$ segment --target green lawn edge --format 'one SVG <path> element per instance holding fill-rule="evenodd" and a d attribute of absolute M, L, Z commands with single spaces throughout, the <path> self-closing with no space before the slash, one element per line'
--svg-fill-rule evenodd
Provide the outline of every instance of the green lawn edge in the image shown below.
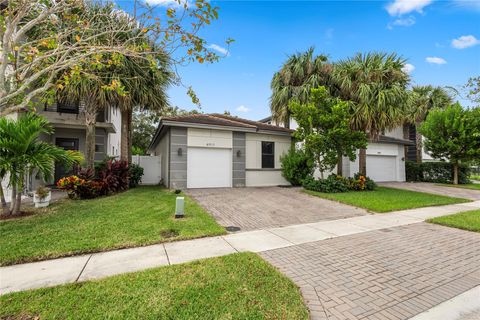
<path fill-rule="evenodd" d="M 144 271 L 114 276 L 102 279 L 14 293 L 0 296 L 0 318 L 17 319 L 30 316 L 42 319 L 184 319 L 291 319 L 308 320 L 309 314 L 299 289 L 292 281 L 255 253 L 236 253 L 226 256 L 199 260 L 183 264 L 160 267 Z"/>
<path fill-rule="evenodd" d="M 428 222 L 448 227 L 451 227 L 469 231 L 480 233 L 480 209 L 474 210 L 466 211 L 450 215 L 443 216 L 430 219 L 426 220 Z"/>
<path fill-rule="evenodd" d="M 324 193 L 303 189 L 302 191 L 312 196 L 314 196 L 365 209 L 370 212 L 375 213 L 383 213 L 433 206 L 438 206 L 470 202 L 471 200 L 427 193 L 395 188 L 385 187 L 378 187 L 372 191 L 351 191 L 343 193 Z"/>
<path fill-rule="evenodd" d="M 119 194 L 90 200 L 63 200 L 53 204 L 49 208 L 40 210 L 44 213 L 18 219 L 0 221 L 0 266 L 40 261 L 50 259 L 150 245 L 161 243 L 199 238 L 226 234 L 225 229 L 217 223 L 213 217 L 194 200 L 183 194 L 186 201 L 186 218 L 174 219 L 176 194 L 169 190 L 155 186 L 142 186 Z M 179 234 L 172 237 L 161 235 L 164 230 L 173 230 Z"/>

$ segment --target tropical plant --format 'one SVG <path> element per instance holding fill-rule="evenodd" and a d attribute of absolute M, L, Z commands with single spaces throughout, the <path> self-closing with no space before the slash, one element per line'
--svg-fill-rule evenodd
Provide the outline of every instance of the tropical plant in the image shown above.
<path fill-rule="evenodd" d="M 302 104 L 307 103 L 312 89 L 324 85 L 328 84 L 332 66 L 325 55 L 314 56 L 314 48 L 310 48 L 306 52 L 293 54 L 288 58 L 279 71 L 275 73 L 272 79 L 271 84 L 272 93 L 270 99 L 270 107 L 273 120 L 278 123 L 282 123 L 285 127 L 289 127 L 290 119 L 289 102 L 294 100 Z"/>
<path fill-rule="evenodd" d="M 448 160 L 453 164 L 453 184 L 459 184 L 459 167 L 460 163 L 480 158 L 480 107 L 469 109 L 465 109 L 458 103 L 451 105 L 443 110 L 437 109 L 431 111 L 420 128 L 420 132 L 425 138 L 425 148 L 434 158 Z"/>
<path fill-rule="evenodd" d="M 410 101 L 412 109 L 411 110 L 408 117 L 409 122 L 414 123 L 416 130 L 416 160 L 418 163 L 422 163 L 423 147 L 423 138 L 419 131 L 420 126 L 427 116 L 430 110 L 437 108 L 443 109 L 453 103 L 453 101 L 446 89 L 439 87 L 435 87 L 429 85 L 425 86 L 414 86 L 410 93 Z"/>
<path fill-rule="evenodd" d="M 287 154 L 283 155 L 280 159 L 281 163 L 282 175 L 288 182 L 295 186 L 301 185 L 304 179 L 310 176 L 314 173 L 314 162 L 311 156 L 304 151 L 303 149 L 299 149 L 292 147 Z"/>
<path fill-rule="evenodd" d="M 129 166 L 129 188 L 133 188 L 137 187 L 140 182 L 143 175 L 144 175 L 144 171 L 143 167 L 139 166 L 139 165 L 134 163 L 130 163 Z"/>
<path fill-rule="evenodd" d="M 68 166 L 83 159 L 80 153 L 73 151 L 68 151 L 41 140 L 40 138 L 42 134 L 53 134 L 53 129 L 47 119 L 29 112 L 24 114 L 20 114 L 17 120 L 5 117 L 0 118 L 0 167 L 9 177 L 9 186 L 12 190 L 12 196 L 11 203 L 8 209 L 4 203 L 4 213 L 8 215 L 16 215 L 20 212 L 21 202 L 21 197 L 24 190 L 24 182 L 27 176 L 34 174 L 45 180 L 53 176 L 55 162 L 60 162 Z"/>
<path fill-rule="evenodd" d="M 337 174 L 342 176 L 342 165 L 341 160 L 344 155 L 352 161 L 356 160 L 356 151 L 360 148 L 365 148 L 367 144 L 366 135 L 363 131 L 353 130 L 350 125 L 351 120 L 350 109 L 348 103 L 338 98 L 332 97 L 324 86 L 317 89 L 311 89 L 310 102 L 305 104 L 293 101 L 289 104 L 293 119 L 297 121 L 298 127 L 294 133 L 296 139 L 303 142 L 303 147 L 308 155 L 312 155 L 316 166 L 320 171 L 322 178 L 324 171 L 332 170 L 337 164 Z"/>
<path fill-rule="evenodd" d="M 409 110 L 407 100 L 408 96 L 406 87 L 409 82 L 409 77 L 402 69 L 407 61 L 395 54 L 371 52 L 364 54 L 360 53 L 351 58 L 339 61 L 335 66 L 332 75 L 332 81 L 334 85 L 330 87 L 331 94 L 339 97 L 343 100 L 349 102 L 351 110 L 351 128 L 365 132 L 371 141 L 375 141 L 384 131 L 392 129 L 404 123 Z M 366 148 L 361 148 L 359 154 L 359 171 L 362 175 L 366 175 Z"/>

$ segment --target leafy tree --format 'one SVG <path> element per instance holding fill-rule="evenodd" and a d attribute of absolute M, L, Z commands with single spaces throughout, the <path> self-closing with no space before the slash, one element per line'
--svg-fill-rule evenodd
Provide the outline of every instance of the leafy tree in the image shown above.
<path fill-rule="evenodd" d="M 380 134 L 386 130 L 390 130 L 403 123 L 409 111 L 407 101 L 408 95 L 405 88 L 409 82 L 409 76 L 402 70 L 406 61 L 394 53 L 390 54 L 371 52 L 364 54 L 359 53 L 352 58 L 340 61 L 336 64 L 332 73 L 332 94 L 339 97 L 344 101 L 348 101 L 351 107 L 351 125 L 353 129 L 365 132 L 370 140 L 376 141 Z M 362 175 L 366 175 L 366 149 L 361 147 L 359 155 L 359 171 Z"/>
<path fill-rule="evenodd" d="M 17 215 L 20 210 L 22 193 L 24 188 L 24 181 L 27 176 L 36 172 L 36 175 L 42 178 L 47 179 L 53 175 L 55 161 L 70 165 L 83 159 L 80 153 L 72 151 L 67 151 L 51 144 L 40 140 L 41 134 L 52 134 L 53 130 L 47 119 L 39 116 L 33 113 L 27 113 L 14 120 L 6 117 L 0 118 L 0 170 L 4 175 L 8 174 L 9 178 L 9 184 L 12 189 L 12 197 L 9 209 L 4 201 L 2 201 L 3 213 L 9 215 Z"/>
<path fill-rule="evenodd" d="M 285 127 L 289 127 L 290 116 L 289 105 L 290 101 L 295 100 L 303 104 L 307 103 L 310 95 L 311 89 L 327 84 L 332 67 L 328 62 L 328 58 L 324 55 L 314 56 L 314 48 L 310 48 L 306 52 L 293 54 L 288 58 L 279 71 L 275 73 L 271 82 L 272 93 L 270 99 L 270 107 L 272 115 L 272 119 L 278 123 L 283 123 Z"/>
<path fill-rule="evenodd" d="M 135 111 L 133 114 L 133 120 L 132 125 L 133 129 L 132 134 L 132 150 L 133 154 L 138 154 L 142 155 L 146 154 L 146 152 L 153 136 L 154 136 L 159 121 L 159 117 L 157 114 L 147 111 Z"/>
<path fill-rule="evenodd" d="M 323 172 L 331 169 L 338 164 L 337 169 L 338 175 L 342 175 L 342 166 L 339 160 L 344 156 L 348 157 L 353 162 L 356 157 L 356 150 L 360 148 L 365 148 L 367 144 L 365 132 L 353 130 L 350 125 L 351 120 L 349 104 L 337 98 L 332 98 L 324 86 L 319 88 L 311 90 L 310 98 L 311 102 L 304 104 L 295 101 L 290 104 L 290 108 L 293 117 L 299 125 L 294 134 L 295 138 L 303 142 L 306 152 L 314 157 L 316 166 L 319 168 L 323 179 Z"/>
<path fill-rule="evenodd" d="M 0 35 L 0 115 L 16 112 L 25 107 L 33 107 L 38 98 L 54 98 L 56 86 L 69 84 L 71 75 L 67 71 L 74 69 L 76 74 L 81 74 L 86 77 L 93 76 L 90 72 L 92 68 L 81 69 L 81 62 L 93 62 L 82 66 L 100 65 L 95 57 L 116 54 L 141 59 L 146 59 L 155 54 L 167 54 L 172 56 L 174 52 L 181 52 L 173 62 L 180 65 L 195 61 L 200 63 L 217 61 L 219 57 L 199 35 L 200 31 L 214 20 L 218 19 L 218 9 L 205 0 L 195 0 L 194 4 L 181 0 L 177 0 L 179 6 L 168 8 L 163 12 L 147 4 L 138 10 L 133 18 L 115 8 L 114 17 L 103 14 L 92 16 L 89 7 L 96 3 L 82 0 L 2 0 L 1 4 Z M 146 34 L 156 46 L 137 45 L 137 37 L 143 39 Z M 132 19 L 132 24 L 117 24 L 119 19 Z M 192 99 L 196 98 L 195 92 L 188 90 Z M 127 37 L 127 41 L 119 42 L 119 37 Z M 234 40 L 226 39 L 227 46 Z"/>
<path fill-rule="evenodd" d="M 434 158 L 447 159 L 453 164 L 453 183 L 458 185 L 458 172 L 460 163 L 466 161 L 480 159 L 480 108 L 468 109 L 463 109 L 458 102 L 444 109 L 435 109 L 430 112 L 425 121 L 420 128 L 420 133 L 426 138 L 425 143 L 426 150 L 430 152 Z"/>
<path fill-rule="evenodd" d="M 412 109 L 407 119 L 416 126 L 416 157 L 417 163 L 422 163 L 423 145 L 422 136 L 419 131 L 420 126 L 427 116 L 430 110 L 437 108 L 443 109 L 453 103 L 453 100 L 449 94 L 444 88 L 427 85 L 428 86 L 414 86 L 410 94 L 410 100 Z"/>

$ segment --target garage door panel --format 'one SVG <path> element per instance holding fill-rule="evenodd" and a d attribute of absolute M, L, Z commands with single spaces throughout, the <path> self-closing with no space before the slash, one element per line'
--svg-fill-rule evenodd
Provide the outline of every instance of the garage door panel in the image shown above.
<path fill-rule="evenodd" d="M 208 188 L 231 187 L 232 179 L 232 157 L 230 149 L 202 148 L 198 148 L 188 147 L 187 166 L 187 176 L 188 174 L 187 185 L 188 188 Z"/>
<path fill-rule="evenodd" d="M 367 175 L 372 179 L 379 182 L 386 181 L 396 181 L 396 174 L 397 170 L 396 165 L 396 156 L 391 156 L 367 155 Z"/>

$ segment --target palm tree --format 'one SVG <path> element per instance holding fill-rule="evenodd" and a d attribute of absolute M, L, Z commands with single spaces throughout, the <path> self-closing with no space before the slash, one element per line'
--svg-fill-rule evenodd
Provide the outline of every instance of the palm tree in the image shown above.
<path fill-rule="evenodd" d="M 131 162 L 132 136 L 132 113 L 135 108 L 142 110 L 148 110 L 160 113 L 168 107 L 167 87 L 173 82 L 173 74 L 170 70 L 170 58 L 165 54 L 159 54 L 154 57 L 154 68 L 148 61 L 126 57 L 121 67 L 114 69 L 115 76 L 119 78 L 125 90 L 125 95 L 116 95 L 114 98 L 120 108 L 122 121 L 121 130 L 121 159 Z"/>
<path fill-rule="evenodd" d="M 68 151 L 48 143 L 40 140 L 41 134 L 53 134 L 53 129 L 48 120 L 45 118 L 30 112 L 20 116 L 17 120 L 6 118 L 0 118 L 0 164 L 0 170 L 4 176 L 8 173 L 9 179 L 9 185 L 12 189 L 12 197 L 9 209 L 6 203 L 2 201 L 3 213 L 9 215 L 15 215 L 19 213 L 21 202 L 21 198 L 24 186 L 24 179 L 35 171 L 37 175 L 45 180 L 53 176 L 55 161 L 60 162 L 66 165 L 70 165 L 83 159 L 80 153 L 72 151 Z M 3 188 L 1 192 L 3 195 Z"/>
<path fill-rule="evenodd" d="M 324 55 L 314 56 L 314 49 L 313 47 L 304 52 L 291 55 L 283 65 L 279 71 L 275 73 L 271 82 L 272 93 L 270 99 L 270 107 L 272 115 L 272 119 L 278 123 L 283 123 L 285 127 L 289 127 L 290 115 L 288 108 L 289 102 L 294 99 L 300 103 L 307 103 L 311 90 L 312 89 L 328 83 L 330 73 L 332 69 L 332 65 L 328 63 L 328 57 Z"/>
<path fill-rule="evenodd" d="M 412 109 L 409 116 L 408 120 L 415 125 L 416 133 L 416 160 L 418 163 L 422 163 L 423 147 L 422 135 L 419 132 L 419 128 L 421 124 L 426 118 L 430 110 L 434 108 L 441 108 L 443 109 L 453 103 L 453 99 L 445 89 L 441 87 L 434 87 L 430 85 L 424 86 L 414 86 L 410 93 L 410 101 Z"/>
<path fill-rule="evenodd" d="M 406 61 L 395 54 L 389 54 L 372 52 L 364 54 L 359 53 L 352 58 L 340 61 L 336 64 L 332 73 L 332 81 L 335 85 L 333 92 L 343 100 L 350 102 L 352 113 L 351 125 L 353 129 L 365 132 L 371 140 L 375 141 L 385 131 L 402 124 L 408 111 L 406 87 L 409 82 L 409 76 L 402 70 Z M 366 149 L 360 149 L 359 158 L 359 171 L 362 175 L 366 175 Z"/>

